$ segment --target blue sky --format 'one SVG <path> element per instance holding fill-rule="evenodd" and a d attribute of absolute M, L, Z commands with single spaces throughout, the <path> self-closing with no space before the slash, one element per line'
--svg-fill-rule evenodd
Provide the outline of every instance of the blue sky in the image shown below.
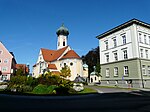
<path fill-rule="evenodd" d="M 90 49 L 98 47 L 98 39 L 96 39 L 96 36 L 108 30 L 129 20 L 133 18 L 136 18 L 145 22 L 150 23 L 150 0 L 0 0 L 0 40 L 6 47 L 10 51 L 14 52 L 17 63 L 22 63 L 26 64 L 29 63 L 31 68 L 36 63 L 40 48 L 56 49 L 56 45 L 57 39 L 56 30 L 60 27 L 63 22 L 69 30 L 70 34 L 68 40 L 68 44 L 81 56 L 86 54 Z"/>

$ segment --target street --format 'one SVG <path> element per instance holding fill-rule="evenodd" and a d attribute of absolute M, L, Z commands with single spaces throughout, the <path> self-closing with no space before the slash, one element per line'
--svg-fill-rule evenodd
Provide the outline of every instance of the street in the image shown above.
<path fill-rule="evenodd" d="M 11 95 L 7 95 L 1 94 L 0 97 L 0 109 L 6 111 L 17 111 L 40 112 L 38 111 L 42 112 L 46 111 L 51 112 L 63 112 L 61 111 L 68 112 L 146 112 L 150 111 L 150 96 L 143 93 L 146 93 L 141 91 L 139 92 L 125 92 L 105 93 L 80 95 L 66 96 L 27 96 Z M 148 91 L 147 94 L 149 93 Z"/>

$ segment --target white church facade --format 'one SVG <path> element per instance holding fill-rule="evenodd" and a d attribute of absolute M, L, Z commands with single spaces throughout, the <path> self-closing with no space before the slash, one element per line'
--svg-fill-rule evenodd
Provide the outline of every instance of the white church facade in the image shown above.
<path fill-rule="evenodd" d="M 48 70 L 53 73 L 58 74 L 59 74 L 62 67 L 67 66 L 70 68 L 71 72 L 71 77 L 68 78 L 72 81 L 78 76 L 80 76 L 84 78 L 85 79 L 87 79 L 88 75 L 88 71 L 87 67 L 86 70 L 83 65 L 83 63 L 79 55 L 73 50 L 72 50 L 70 46 L 68 46 L 67 41 L 69 33 L 69 31 L 63 24 L 56 32 L 58 40 L 57 41 L 57 50 L 53 50 L 42 48 L 40 50 L 38 58 L 36 63 L 33 67 L 33 77 L 39 77 L 39 75 L 44 73 L 44 72 Z"/>

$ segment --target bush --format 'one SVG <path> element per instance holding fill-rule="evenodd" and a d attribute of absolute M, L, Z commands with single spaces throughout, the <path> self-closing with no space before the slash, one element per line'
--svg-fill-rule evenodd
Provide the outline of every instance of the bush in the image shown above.
<path fill-rule="evenodd" d="M 6 91 L 21 92 L 31 92 L 32 91 L 32 87 L 27 85 L 21 84 L 23 85 L 16 84 L 18 85 L 15 84 L 13 85 L 10 86 L 10 84 L 6 89 Z"/>
<path fill-rule="evenodd" d="M 48 92 L 47 85 L 40 84 L 38 85 L 34 88 L 32 92 L 36 94 L 48 94 Z"/>
<path fill-rule="evenodd" d="M 78 93 L 75 89 L 71 88 L 69 88 L 68 92 L 71 94 L 77 94 Z"/>
<path fill-rule="evenodd" d="M 56 90 L 54 90 L 58 87 L 54 85 L 52 85 L 47 88 L 47 89 L 50 94 L 56 94 Z"/>
<path fill-rule="evenodd" d="M 15 84 L 20 85 L 25 84 L 27 77 L 25 76 L 12 76 L 10 81 L 9 84 L 11 85 Z"/>
<path fill-rule="evenodd" d="M 63 95 L 69 94 L 69 88 L 60 86 L 59 87 L 54 90 L 56 90 L 56 94 Z"/>

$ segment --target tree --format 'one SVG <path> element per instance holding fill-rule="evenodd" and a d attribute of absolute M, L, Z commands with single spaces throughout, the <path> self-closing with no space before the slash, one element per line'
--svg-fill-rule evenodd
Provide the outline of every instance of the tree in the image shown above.
<path fill-rule="evenodd" d="M 81 57 L 84 64 L 85 62 L 88 66 L 89 68 L 88 71 L 89 69 L 89 74 L 95 70 L 93 68 L 95 65 L 97 70 L 96 71 L 100 73 L 100 61 L 99 50 L 99 46 L 97 47 L 96 48 L 89 51 L 86 55 Z"/>
<path fill-rule="evenodd" d="M 23 68 L 19 68 L 18 70 L 17 68 L 16 75 L 19 76 L 23 76 L 24 75 Z"/>
<path fill-rule="evenodd" d="M 71 75 L 71 71 L 69 67 L 67 66 L 66 66 L 62 67 L 62 69 L 60 71 L 60 76 L 64 77 L 64 78 L 72 76 Z"/>
<path fill-rule="evenodd" d="M 99 75 L 100 75 L 100 71 L 101 67 L 100 69 L 100 63 L 97 63 L 96 66 L 96 71 L 98 74 Z"/>

